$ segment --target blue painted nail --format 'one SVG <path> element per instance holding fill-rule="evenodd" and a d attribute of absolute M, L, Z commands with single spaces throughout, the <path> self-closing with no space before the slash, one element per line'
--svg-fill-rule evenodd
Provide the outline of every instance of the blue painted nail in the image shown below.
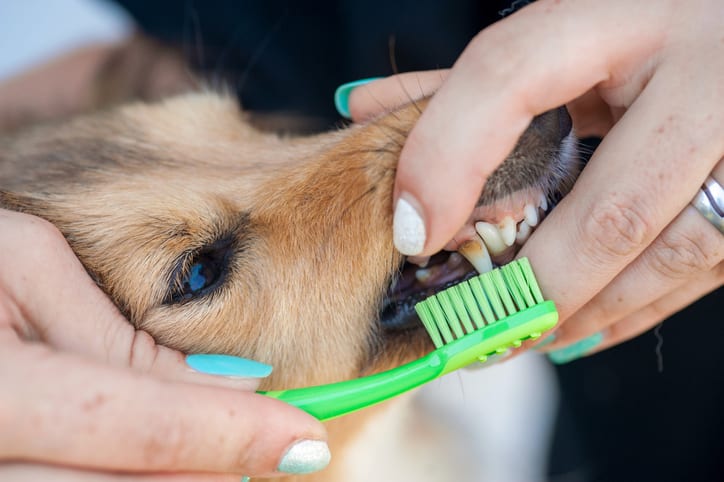
<path fill-rule="evenodd" d="M 555 341 L 556 337 L 555 334 L 550 334 L 539 343 L 532 349 L 537 350 L 538 350 L 550 344 Z"/>
<path fill-rule="evenodd" d="M 564 364 L 575 360 L 584 356 L 602 342 L 603 338 L 603 334 L 599 332 L 587 338 L 585 338 L 573 344 L 561 349 L 550 352 L 548 356 L 551 361 L 556 364 Z"/>
<path fill-rule="evenodd" d="M 349 97 L 351 93 L 355 88 L 382 78 L 383 77 L 372 77 L 343 84 L 336 89 L 334 96 L 334 100 L 335 106 L 339 114 L 349 120 L 351 117 L 349 109 Z"/>
<path fill-rule="evenodd" d="M 246 476 L 243 476 L 241 480 L 241 482 L 250 482 L 250 477 Z"/>
<path fill-rule="evenodd" d="M 186 356 L 186 361 L 187 365 L 198 372 L 214 375 L 250 378 L 263 378 L 269 376 L 272 371 L 272 366 L 248 359 L 228 355 L 212 354 L 194 354 Z"/>

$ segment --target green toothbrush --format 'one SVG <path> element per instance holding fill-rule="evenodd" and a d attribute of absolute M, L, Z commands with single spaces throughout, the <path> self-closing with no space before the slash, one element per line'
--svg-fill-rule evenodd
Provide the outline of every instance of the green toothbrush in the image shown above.
<path fill-rule="evenodd" d="M 554 302 L 544 300 L 528 260 L 522 258 L 506 265 L 452 286 L 416 304 L 415 308 L 436 348 L 428 355 L 409 363 L 384 372 L 361 378 L 325 385 L 278 391 L 258 392 L 291 404 L 324 421 L 358 410 L 391 398 L 474 362 L 485 362 L 490 355 L 505 352 L 508 348 L 520 346 L 523 340 L 537 338 L 556 324 L 558 317 Z"/>

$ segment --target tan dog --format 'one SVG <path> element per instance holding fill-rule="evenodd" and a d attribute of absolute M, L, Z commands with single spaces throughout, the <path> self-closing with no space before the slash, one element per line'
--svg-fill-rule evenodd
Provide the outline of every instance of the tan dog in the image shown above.
<path fill-rule="evenodd" d="M 307 138 L 282 138 L 254 130 L 231 99 L 209 93 L 185 95 L 155 104 L 135 104 L 55 124 L 35 127 L 0 140 L 0 206 L 37 215 L 51 221 L 60 229 L 90 274 L 134 325 L 151 333 L 158 342 L 186 352 L 226 353 L 255 359 L 275 366 L 263 389 L 291 388 L 344 380 L 386 369 L 422 355 L 431 348 L 412 311 L 413 302 L 474 271 L 466 261 L 446 253 L 410 265 L 394 250 L 391 239 L 392 188 L 398 154 L 425 102 L 412 104 L 365 125 Z M 564 111 L 553 111 L 535 119 L 513 154 L 489 180 L 474 217 L 498 223 L 510 214 L 520 231 L 526 204 L 540 203 L 541 198 L 566 189 L 576 168 L 570 154 L 570 120 Z M 370 410 L 329 423 L 330 445 L 335 458 L 330 468 L 310 480 L 350 480 L 343 473 L 344 447 L 354 437 Z M 476 236 L 463 229 L 455 247 Z M 494 253 L 493 259 L 507 258 L 516 246 Z"/>

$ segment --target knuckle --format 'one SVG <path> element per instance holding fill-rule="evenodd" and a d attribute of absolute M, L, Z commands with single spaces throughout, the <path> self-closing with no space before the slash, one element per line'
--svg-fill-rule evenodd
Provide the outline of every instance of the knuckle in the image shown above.
<path fill-rule="evenodd" d="M 53 253 L 59 249 L 64 249 L 68 246 L 65 238 L 58 228 L 51 223 L 41 218 L 30 217 L 27 221 L 25 227 L 26 233 L 29 237 L 26 239 L 31 239 L 40 253 Z"/>
<path fill-rule="evenodd" d="M 724 261 L 720 261 L 715 267 L 713 270 L 713 274 L 715 281 L 715 282 L 719 284 L 716 286 L 721 286 L 724 282 Z"/>
<path fill-rule="evenodd" d="M 27 228 L 43 240 L 54 243 L 64 239 L 62 234 L 55 225 L 42 218 L 29 216 L 26 220 Z"/>
<path fill-rule="evenodd" d="M 594 205 L 584 217 L 581 227 L 582 249 L 593 258 L 605 263 L 614 259 L 631 257 L 642 250 L 653 231 L 653 227 L 647 219 L 643 203 L 635 197 L 628 198 L 610 199 Z"/>
<path fill-rule="evenodd" d="M 147 432 L 147 436 L 143 442 L 141 447 L 143 460 L 150 468 L 157 469 L 171 469 L 176 468 L 189 458 L 189 441 L 186 435 L 187 431 L 181 420 L 175 419 L 168 417 L 161 417 L 156 420 L 152 429 Z"/>
<path fill-rule="evenodd" d="M 663 276 L 673 278 L 683 278 L 698 273 L 710 271 L 722 260 L 723 253 L 721 236 L 717 233 L 710 233 L 702 229 L 690 230 L 680 230 L 668 229 L 653 243 L 649 263 L 650 267 L 656 272 Z"/>
<path fill-rule="evenodd" d="M 123 327 L 132 331 L 127 360 L 128 366 L 144 372 L 151 372 L 153 367 L 156 362 L 159 353 L 159 349 L 154 340 L 148 333 L 142 330 L 134 330 L 129 327 Z"/>

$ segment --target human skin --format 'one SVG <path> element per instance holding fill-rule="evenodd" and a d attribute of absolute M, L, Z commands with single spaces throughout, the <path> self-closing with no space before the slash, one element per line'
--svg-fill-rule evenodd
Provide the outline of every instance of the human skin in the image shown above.
<path fill-rule="evenodd" d="M 326 431 L 316 419 L 286 404 L 254 393 L 259 379 L 213 376 L 194 371 L 186 364 L 182 353 L 157 345 L 146 332 L 135 330 L 89 277 L 59 231 L 48 222 L 32 216 L 0 209 L 0 400 L 0 480 L 109 481 L 239 481 L 242 475 L 274 476 L 282 455 L 296 440 L 326 440 Z"/>
<path fill-rule="evenodd" d="M 408 73 L 374 82 L 354 90 L 349 99 L 350 116 L 358 122 L 409 100 L 411 94 L 434 95 L 405 144 L 398 167 L 394 201 L 404 198 L 416 211 L 425 229 L 420 251 L 411 254 L 429 255 L 441 249 L 469 217 L 487 177 L 502 162 L 534 115 L 567 103 L 578 134 L 605 137 L 571 192 L 541 224 L 518 255 L 529 257 L 546 296 L 556 301 L 561 318 L 553 341 L 542 349 L 550 352 L 600 332 L 604 337 L 592 353 L 636 336 L 724 283 L 724 237 L 689 204 L 709 173 L 724 185 L 724 51 L 724 3 L 716 0 L 659 1 L 540 0 L 477 34 L 450 71 Z"/>

